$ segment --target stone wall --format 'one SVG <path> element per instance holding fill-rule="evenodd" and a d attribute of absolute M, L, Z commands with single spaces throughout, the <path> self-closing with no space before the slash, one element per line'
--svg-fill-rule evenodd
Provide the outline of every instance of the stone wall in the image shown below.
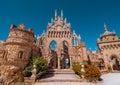
<path fill-rule="evenodd" d="M 5 53 L 3 59 L 2 57 L 1 66 L 1 75 L 5 82 L 8 83 L 15 81 L 23 81 L 23 79 L 22 72 L 25 67 L 28 63 L 30 58 L 32 55 L 32 50 L 33 44 L 35 40 L 33 30 L 31 29 L 25 30 L 25 26 L 22 24 L 21 23 L 18 27 L 14 25 L 11 25 L 10 30 L 10 32 L 8 38 L 4 44 L 5 46 Z"/>

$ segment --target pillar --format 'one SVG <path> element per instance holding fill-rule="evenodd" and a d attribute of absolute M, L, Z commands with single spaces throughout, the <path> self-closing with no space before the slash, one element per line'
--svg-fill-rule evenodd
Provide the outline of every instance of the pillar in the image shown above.
<path fill-rule="evenodd" d="M 70 69 L 72 69 L 72 57 L 70 57 Z"/>
<path fill-rule="evenodd" d="M 60 56 L 58 56 L 58 69 L 60 69 Z"/>

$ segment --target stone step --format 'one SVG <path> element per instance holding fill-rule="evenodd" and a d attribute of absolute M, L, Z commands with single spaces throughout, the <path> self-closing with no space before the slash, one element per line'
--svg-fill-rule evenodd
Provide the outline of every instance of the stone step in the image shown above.
<path fill-rule="evenodd" d="M 78 75 L 74 74 L 74 71 L 70 69 L 48 69 L 46 74 L 42 76 L 41 77 L 38 81 L 37 79 L 37 82 L 81 82 L 82 80 Z"/>
<path fill-rule="evenodd" d="M 71 79 L 67 79 L 61 80 L 63 79 L 59 80 L 61 79 L 48 79 L 50 80 L 46 79 L 42 79 L 40 80 L 35 81 L 38 82 L 82 82 L 84 80 L 80 79 L 74 79 L 76 80 Z"/>
<path fill-rule="evenodd" d="M 51 74 L 49 73 L 54 74 L 74 74 L 74 71 L 70 69 L 48 69 L 47 72 L 47 74 Z"/>

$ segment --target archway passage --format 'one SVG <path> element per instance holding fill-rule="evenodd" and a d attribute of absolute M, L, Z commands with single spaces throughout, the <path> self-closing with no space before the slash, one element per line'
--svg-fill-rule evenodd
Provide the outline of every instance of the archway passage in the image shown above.
<path fill-rule="evenodd" d="M 49 52 L 50 50 L 49 55 L 50 60 L 49 63 L 49 68 L 52 69 L 57 69 L 58 67 L 58 56 L 56 51 L 57 45 L 58 44 L 54 41 L 53 40 L 50 44 Z"/>
<path fill-rule="evenodd" d="M 101 57 L 99 60 L 99 69 L 101 70 L 105 69 L 105 64 L 103 59 Z"/>
<path fill-rule="evenodd" d="M 61 68 L 62 69 L 70 68 L 70 60 L 68 50 L 68 42 L 64 40 L 63 43 L 63 47 L 61 51 L 60 66 Z"/>
<path fill-rule="evenodd" d="M 57 69 L 58 67 L 58 57 L 56 51 L 52 50 L 51 50 L 51 54 L 50 58 L 49 67 L 51 69 Z"/>
<path fill-rule="evenodd" d="M 120 62 L 117 56 L 116 55 L 112 55 L 111 57 L 113 68 L 113 70 L 120 70 Z"/>

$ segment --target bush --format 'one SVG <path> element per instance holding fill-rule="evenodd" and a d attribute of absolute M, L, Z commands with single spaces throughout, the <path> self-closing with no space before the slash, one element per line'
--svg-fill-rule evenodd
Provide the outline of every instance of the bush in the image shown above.
<path fill-rule="evenodd" d="M 111 72 L 112 70 L 112 68 L 109 64 L 108 66 L 108 71 Z"/>
<path fill-rule="evenodd" d="M 84 75 L 87 80 L 91 82 L 94 81 L 96 81 L 100 78 L 101 74 L 100 70 L 96 67 L 97 66 L 87 64 L 86 66 L 85 64 L 85 74 Z"/>
<path fill-rule="evenodd" d="M 45 57 L 33 57 L 30 61 L 27 67 L 24 69 L 23 74 L 25 77 L 29 77 L 33 74 L 31 72 L 33 68 L 33 65 L 36 65 L 36 71 L 37 69 L 36 77 L 38 78 L 45 73 L 46 73 L 47 67 L 48 69 L 48 64 L 46 59 L 43 58 Z"/>
<path fill-rule="evenodd" d="M 91 82 L 94 81 L 98 80 L 100 78 L 101 74 L 101 73 L 97 67 L 93 65 L 89 64 L 86 64 L 84 68 L 85 70 L 85 72 L 81 72 L 81 66 L 82 65 L 78 64 L 73 66 L 73 71 L 74 69 L 75 74 L 79 75 L 81 78 L 81 75 L 83 75 L 85 79 L 86 79 Z"/>
<path fill-rule="evenodd" d="M 79 75 L 81 72 L 81 65 L 80 64 L 76 64 L 74 65 L 73 66 L 73 70 L 75 73 L 75 74 Z"/>

